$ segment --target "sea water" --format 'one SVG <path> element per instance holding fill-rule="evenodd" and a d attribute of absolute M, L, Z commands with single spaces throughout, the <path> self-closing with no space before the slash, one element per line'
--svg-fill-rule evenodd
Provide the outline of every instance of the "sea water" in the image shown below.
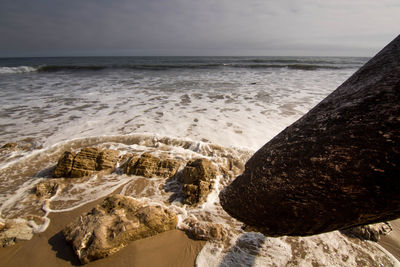
<path fill-rule="evenodd" d="M 148 178 L 125 175 L 119 167 L 113 174 L 76 179 L 49 199 L 42 201 L 32 200 L 32 190 L 37 183 L 49 178 L 59 156 L 66 150 L 78 151 L 84 146 L 95 146 L 120 150 L 122 154 L 149 152 L 155 154 L 164 153 L 184 161 L 201 157 L 210 159 L 216 166 L 223 165 L 233 158 L 242 165 L 261 146 L 308 111 L 331 92 L 368 60 L 366 58 L 316 57 L 79 57 L 75 58 L 0 58 L 0 145 L 10 142 L 17 142 L 22 149 L 0 151 L 0 210 L 2 218 L 24 218 L 31 221 L 37 232 L 44 231 L 50 222 L 46 215 L 52 212 L 68 211 L 109 194 L 120 187 L 122 194 L 149 202 L 168 206 L 178 214 L 180 228 L 185 228 L 184 220 L 189 217 L 204 222 L 219 223 L 225 226 L 231 237 L 226 243 L 208 242 L 197 259 L 198 266 L 243 266 L 276 264 L 281 266 L 294 264 L 292 245 L 297 242 L 308 254 L 303 263 L 308 264 L 317 258 L 324 264 L 336 263 L 323 249 L 309 249 L 318 244 L 324 244 L 325 240 L 334 239 L 338 251 L 346 242 L 345 238 L 317 236 L 310 239 L 268 238 L 256 233 L 246 233 L 241 230 L 242 224 L 225 213 L 219 204 L 218 194 L 221 189 L 232 181 L 237 173 L 216 177 L 213 189 L 206 202 L 198 207 L 189 207 L 182 204 L 179 198 L 170 200 L 173 193 L 180 185 L 175 181 L 166 182 L 161 178 Z M 363 250 L 362 245 L 353 249 Z M 346 263 L 356 262 L 355 258 Z"/>

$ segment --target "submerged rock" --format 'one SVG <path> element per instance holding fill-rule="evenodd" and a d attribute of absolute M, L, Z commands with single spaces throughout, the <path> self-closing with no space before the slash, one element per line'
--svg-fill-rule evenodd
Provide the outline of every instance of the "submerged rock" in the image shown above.
<path fill-rule="evenodd" d="M 119 151 L 107 149 L 103 150 L 99 148 L 91 147 L 89 148 L 83 148 L 80 152 L 76 154 L 72 152 L 66 151 L 60 158 L 56 167 L 53 172 L 53 177 L 82 177 L 92 175 L 100 171 L 113 170 L 118 160 Z"/>
<path fill-rule="evenodd" d="M 202 158 L 190 161 L 189 161 L 181 173 L 180 179 L 183 183 L 182 191 L 184 198 L 184 203 L 191 205 L 200 203 L 205 201 L 207 197 L 211 190 L 213 181 L 217 175 L 217 171 L 216 169 L 210 160 Z"/>
<path fill-rule="evenodd" d="M 232 216 L 270 236 L 291 235 L 309 235 L 366 224 L 396 219 L 400 215 L 400 37 L 398 37 L 367 63 L 336 90 L 309 112 L 275 137 L 254 154 L 245 166 L 245 171 L 220 193 L 221 206 Z"/>
<path fill-rule="evenodd" d="M 55 195 L 60 187 L 60 184 L 55 181 L 44 181 L 35 185 L 34 192 L 35 190 L 35 195 L 40 198 L 49 198 Z"/>
<path fill-rule="evenodd" d="M 137 201 L 131 198 L 119 195 L 114 195 L 107 198 L 99 205 L 91 211 L 82 215 L 75 221 L 67 226 L 63 232 L 67 241 L 71 243 L 74 250 L 82 263 L 87 263 L 91 261 L 105 257 L 119 250 L 132 241 L 143 238 L 155 235 L 162 232 L 175 229 L 177 224 L 177 218 L 176 214 L 166 208 L 156 205 L 150 205 L 143 202 Z"/>
<path fill-rule="evenodd" d="M 136 155 L 132 156 L 127 165 L 126 170 L 127 174 L 131 175 L 135 175 L 142 176 L 149 178 L 156 177 L 163 177 L 165 178 L 174 176 L 178 170 L 180 166 L 180 162 L 179 161 L 167 158 L 161 158 L 153 155 L 149 153 L 143 153 L 140 157 Z"/>
<path fill-rule="evenodd" d="M 17 143 L 13 142 L 9 143 L 7 143 L 2 146 L 1 149 L 12 150 L 16 149 L 18 145 Z"/>

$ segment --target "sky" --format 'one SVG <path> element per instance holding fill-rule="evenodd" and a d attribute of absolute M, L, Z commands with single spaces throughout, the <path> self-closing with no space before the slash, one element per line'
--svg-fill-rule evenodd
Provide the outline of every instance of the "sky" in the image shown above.
<path fill-rule="evenodd" d="M 372 56 L 398 35 L 400 28 L 400 0 L 227 0 L 0 0 L 0 57 L 33 56 L 235 56 Z"/>

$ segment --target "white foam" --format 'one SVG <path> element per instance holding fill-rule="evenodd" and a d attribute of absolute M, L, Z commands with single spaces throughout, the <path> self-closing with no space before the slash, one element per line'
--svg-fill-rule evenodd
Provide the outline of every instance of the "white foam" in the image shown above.
<path fill-rule="evenodd" d="M 0 67 L 0 74 L 9 74 L 24 73 L 37 71 L 37 68 L 28 66 L 20 66 L 16 67 Z"/>

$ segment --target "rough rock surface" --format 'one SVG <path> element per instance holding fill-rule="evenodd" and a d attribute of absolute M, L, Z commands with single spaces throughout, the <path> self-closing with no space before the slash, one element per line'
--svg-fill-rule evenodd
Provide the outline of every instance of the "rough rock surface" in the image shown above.
<path fill-rule="evenodd" d="M 399 36 L 367 63 L 336 90 L 300 119 L 287 128 L 258 150 L 246 164 L 244 173 L 238 177 L 220 193 L 221 204 L 229 214 L 249 225 L 255 226 L 262 232 L 269 236 L 292 235 L 309 235 L 366 224 L 397 219 L 400 214 L 400 36 Z"/>
<path fill-rule="evenodd" d="M 35 190 L 35 195 L 40 198 L 49 198 L 55 195 L 60 186 L 60 184 L 55 181 L 44 181 L 35 185 L 34 192 Z"/>
<path fill-rule="evenodd" d="M 191 205 L 199 203 L 205 201 L 212 187 L 212 183 L 215 178 L 217 174 L 217 170 L 209 159 L 201 158 L 195 160 L 189 161 L 181 173 L 180 179 L 183 183 L 182 191 L 184 198 L 184 203 Z"/>
<path fill-rule="evenodd" d="M 388 222 L 381 222 L 383 223 L 379 223 L 368 225 L 364 225 L 351 228 L 343 230 L 341 232 L 346 235 L 359 238 L 363 240 L 370 240 L 376 242 L 380 241 L 380 236 L 389 234 L 392 230 L 392 228 Z"/>
<path fill-rule="evenodd" d="M 114 168 L 118 159 L 119 151 L 107 149 L 103 150 L 93 147 L 83 148 L 80 152 L 76 154 L 72 152 L 67 151 L 61 156 L 55 169 L 54 168 L 53 177 L 82 177 L 92 175 L 98 172 L 98 171 L 111 170 Z"/>
<path fill-rule="evenodd" d="M 183 229 L 190 237 L 198 240 L 217 241 L 223 240 L 228 234 L 227 230 L 226 230 L 222 224 L 214 223 L 212 223 L 200 222 L 194 219 L 193 219 L 188 218 L 183 222 L 187 225 Z"/>
<path fill-rule="evenodd" d="M 166 208 L 137 201 L 131 198 L 118 195 L 114 195 L 107 198 L 99 205 L 91 211 L 80 216 L 77 220 L 66 227 L 63 232 L 67 241 L 71 243 L 74 250 L 82 263 L 84 263 L 105 257 L 119 250 L 132 241 L 143 238 L 155 235 L 165 231 L 175 229 L 177 224 L 177 218 L 176 214 Z"/>
<path fill-rule="evenodd" d="M 15 220 L 0 221 L 0 245 L 1 247 L 5 247 L 14 245 L 17 241 L 24 240 L 30 240 L 33 236 L 33 231 L 32 227 L 29 226 L 26 220 L 17 219 Z"/>
<path fill-rule="evenodd" d="M 134 175 L 143 176 L 148 178 L 157 177 L 165 177 L 163 178 L 171 177 L 175 175 L 180 166 L 180 162 L 179 161 L 167 158 L 160 158 L 149 153 L 144 153 L 139 157 L 135 155 L 131 158 L 127 165 L 126 172 L 130 175 Z"/>
<path fill-rule="evenodd" d="M 14 142 L 9 142 L 11 143 L 7 143 L 2 146 L 1 149 L 5 149 L 12 150 L 16 148 L 17 148 L 18 144 Z"/>

